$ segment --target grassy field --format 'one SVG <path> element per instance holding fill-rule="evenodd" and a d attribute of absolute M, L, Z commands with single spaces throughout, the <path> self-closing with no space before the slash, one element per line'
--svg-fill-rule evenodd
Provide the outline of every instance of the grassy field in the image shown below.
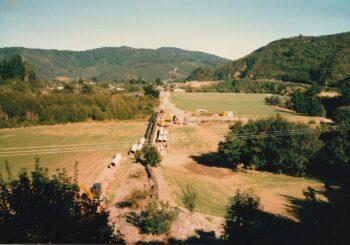
<path fill-rule="evenodd" d="M 186 111 L 195 111 L 198 109 L 205 109 L 211 113 L 219 113 L 223 111 L 235 111 L 237 115 L 242 116 L 266 116 L 279 114 L 284 115 L 293 115 L 287 112 L 275 109 L 270 106 L 266 105 L 264 101 L 265 97 L 270 96 L 267 94 L 259 94 L 237 93 L 171 93 L 171 101 L 179 108 Z"/>
<path fill-rule="evenodd" d="M 5 163 L 3 162 L 8 161 L 13 174 L 17 172 L 22 168 L 32 168 L 34 165 L 34 158 L 39 156 L 41 165 L 48 168 L 51 172 L 58 168 L 66 168 L 71 174 L 75 161 L 79 161 L 79 179 L 84 179 L 84 181 L 93 181 L 99 173 L 110 161 L 116 152 L 121 152 L 124 158 L 129 147 L 143 136 L 146 128 L 146 122 L 106 122 L 102 123 L 90 122 L 88 123 L 82 123 L 61 125 L 11 129 L 4 129 L 0 130 L 0 173 L 6 176 Z"/>
<path fill-rule="evenodd" d="M 213 153 L 217 151 L 217 146 L 220 139 L 228 129 L 228 124 L 222 123 L 212 123 L 201 126 L 183 126 L 169 127 L 169 138 L 174 144 L 170 146 L 168 154 L 164 158 L 161 164 L 161 168 L 165 179 L 172 191 L 172 196 L 179 205 L 183 206 L 181 199 L 182 194 L 181 190 L 188 185 L 192 185 L 198 194 L 198 198 L 196 211 L 211 215 L 224 216 L 226 206 L 230 197 L 232 197 L 237 189 L 245 190 L 252 188 L 261 199 L 262 204 L 265 211 L 281 215 L 296 220 L 297 218 L 290 209 L 290 198 L 303 198 L 303 191 L 309 186 L 319 189 L 323 188 L 322 184 L 319 180 L 313 179 L 290 177 L 290 176 L 257 171 L 248 173 L 240 172 L 235 172 L 229 169 L 220 167 L 214 167 L 220 165 L 220 158 Z M 186 138 L 192 139 L 189 144 L 175 144 Z M 207 138 L 211 140 L 199 140 L 199 138 L 203 139 Z"/>
<path fill-rule="evenodd" d="M 261 199 L 265 211 L 285 216 L 293 219 L 297 218 L 287 208 L 289 204 L 289 198 L 302 198 L 302 191 L 311 186 L 318 188 L 322 188 L 321 183 L 316 180 L 311 179 L 290 177 L 290 176 L 265 173 L 250 174 L 239 172 L 233 172 L 229 170 L 204 166 L 193 163 L 188 163 L 183 168 L 176 166 L 162 166 L 163 173 L 173 192 L 175 199 L 179 205 L 183 206 L 181 199 L 182 195 L 181 190 L 190 184 L 196 191 L 198 196 L 197 205 L 195 210 L 199 212 L 223 217 L 230 197 L 232 197 L 237 189 L 245 190 L 252 189 Z"/>

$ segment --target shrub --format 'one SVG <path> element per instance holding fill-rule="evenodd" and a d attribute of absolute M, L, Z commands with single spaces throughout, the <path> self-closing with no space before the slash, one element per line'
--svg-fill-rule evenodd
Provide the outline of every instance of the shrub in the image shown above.
<path fill-rule="evenodd" d="M 194 208 L 195 209 L 197 198 L 197 193 L 193 187 L 192 185 L 187 185 L 185 189 L 182 189 L 182 201 L 185 206 L 189 211 L 193 212 Z"/>
<path fill-rule="evenodd" d="M 140 220 L 140 224 L 142 231 L 148 234 L 162 234 L 166 233 L 170 231 L 171 225 L 178 215 L 179 209 L 170 207 L 168 203 L 165 203 L 161 201 L 151 200 L 145 208 L 145 209 L 141 211 Z"/>
<path fill-rule="evenodd" d="M 142 152 L 145 163 L 148 164 L 153 167 L 158 165 L 160 163 L 161 159 L 161 157 L 156 147 L 152 146 L 145 146 L 144 148 L 143 146 Z"/>
<path fill-rule="evenodd" d="M 270 96 L 265 98 L 265 103 L 269 105 L 281 106 L 285 106 L 284 100 L 283 102 L 280 96 Z"/>
<path fill-rule="evenodd" d="M 147 97 L 148 96 L 155 98 L 159 98 L 160 92 L 159 90 L 155 89 L 154 89 L 152 85 L 147 85 L 143 87 L 144 93 Z"/>
<path fill-rule="evenodd" d="M 129 203 L 131 208 L 135 209 L 139 208 L 140 204 L 140 202 L 148 197 L 150 193 L 149 189 L 145 188 L 143 189 L 139 189 L 133 190 L 131 194 L 127 196 L 125 202 Z"/>

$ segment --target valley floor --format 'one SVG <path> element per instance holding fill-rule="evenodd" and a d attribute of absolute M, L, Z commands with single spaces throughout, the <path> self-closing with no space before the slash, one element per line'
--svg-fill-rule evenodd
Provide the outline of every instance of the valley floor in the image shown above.
<path fill-rule="evenodd" d="M 272 214 L 298 222 L 298 217 L 294 212 L 291 200 L 303 198 L 303 191 L 309 186 L 319 190 L 323 189 L 322 181 L 315 179 L 290 177 L 286 175 L 257 171 L 236 172 L 221 166 L 222 160 L 215 154 L 218 144 L 228 130 L 229 122 L 209 122 L 199 125 L 176 125 L 170 124 L 168 128 L 169 135 L 168 150 L 164 154 L 160 167 L 153 168 L 159 187 L 159 199 L 167 202 L 172 205 L 180 208 L 180 214 L 173 224 L 170 234 L 159 236 L 141 234 L 137 228 L 126 221 L 128 209 L 119 209 L 117 204 L 135 189 L 143 188 L 149 184 L 146 178 L 146 174 L 140 165 L 132 165 L 121 184 L 116 190 L 116 198 L 111 206 L 112 220 L 116 221 L 128 242 L 133 243 L 139 240 L 146 241 L 166 241 L 170 239 L 183 240 L 196 235 L 198 230 L 220 237 L 224 220 L 225 209 L 230 197 L 234 195 L 237 189 L 245 190 L 252 189 L 261 199 L 263 210 Z M 182 202 L 182 191 L 187 185 L 191 185 L 199 195 L 194 213 L 190 213 L 184 206 Z M 169 93 L 162 93 L 160 108 L 171 114 L 175 114 L 180 118 L 184 117 L 184 112 L 177 108 L 170 99 Z M 141 174 L 135 174 L 138 170 Z"/>
<path fill-rule="evenodd" d="M 96 122 L 11 129 L 0 129 L 0 173 L 6 176 L 4 161 L 9 161 L 13 174 L 23 167 L 32 168 L 34 164 L 34 157 L 38 156 L 42 166 L 47 167 L 52 172 L 57 168 L 67 168 L 68 174 L 73 175 L 74 163 L 79 161 L 79 182 L 90 184 L 94 182 L 103 182 L 108 208 L 111 213 L 110 220 L 116 224 L 116 228 L 123 233 L 127 242 L 132 243 L 139 241 L 166 241 L 170 239 L 184 240 L 196 234 L 196 230 L 212 232 L 218 237 L 221 235 L 226 205 L 237 189 L 247 190 L 251 188 L 261 199 L 264 211 L 296 221 L 299 219 L 293 211 L 291 200 L 303 197 L 303 191 L 309 186 L 318 189 L 322 189 L 324 185 L 317 179 L 298 178 L 265 172 L 255 171 L 236 172 L 222 166 L 220 157 L 215 154 L 219 142 L 227 132 L 229 127 L 229 122 L 207 122 L 203 124 L 183 125 L 176 125 L 172 124 L 168 127 L 169 135 L 168 150 L 164 154 L 160 167 L 154 169 L 159 186 L 159 198 L 181 209 L 180 215 L 173 224 L 170 234 L 159 236 L 142 234 L 137 227 L 130 222 L 130 209 L 122 206 L 123 200 L 135 190 L 149 188 L 150 184 L 143 166 L 134 163 L 134 159 L 127 154 L 129 147 L 140 139 L 144 135 L 148 122 L 129 121 L 127 122 Z M 181 202 L 182 191 L 187 185 L 191 185 L 199 195 L 194 213 L 190 213 Z M 175 114 L 181 119 L 185 118 L 185 113 L 174 105 L 169 93 L 163 92 L 161 96 L 161 108 L 165 110 L 170 114 Z M 106 169 L 114 154 L 122 152 L 123 158 L 119 166 L 110 171 Z M 137 210 L 141 209 L 145 203 L 141 203 Z"/>

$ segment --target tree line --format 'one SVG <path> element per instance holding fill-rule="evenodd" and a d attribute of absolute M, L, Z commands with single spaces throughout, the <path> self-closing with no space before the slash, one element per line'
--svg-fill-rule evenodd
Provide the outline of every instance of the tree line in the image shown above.
<path fill-rule="evenodd" d="M 318 85 L 314 85 L 303 91 L 296 91 L 290 94 L 290 98 L 286 98 L 279 96 L 270 96 L 265 98 L 265 103 L 271 105 L 275 105 L 288 108 L 300 113 L 311 116 L 318 116 L 322 117 L 326 116 L 332 118 L 334 114 L 338 107 L 350 105 L 350 78 L 348 78 L 337 83 L 338 89 L 341 95 L 332 98 L 326 97 L 320 97 L 319 95 L 324 89 L 324 87 Z"/>
<path fill-rule="evenodd" d="M 78 122 L 82 122 L 89 119 L 96 120 L 103 120 L 118 119 L 122 120 L 140 118 L 144 117 L 152 113 L 153 108 L 157 101 L 147 96 L 112 95 L 99 93 L 93 94 L 54 93 L 46 95 L 40 94 L 23 93 L 17 92 L 0 92 L 0 128 L 34 125 L 47 125 L 59 123 Z"/>
<path fill-rule="evenodd" d="M 209 92 L 230 93 L 265 93 L 276 94 L 287 95 L 304 88 L 304 86 L 300 84 L 289 84 L 281 82 L 258 81 L 256 80 L 243 79 L 239 80 L 223 81 L 211 86 L 205 86 L 197 88 L 193 88 L 189 86 L 183 88 L 188 92 Z"/>
<path fill-rule="evenodd" d="M 230 132 L 225 136 L 225 140 L 220 142 L 218 150 L 221 155 L 226 159 L 226 166 L 232 168 L 236 168 L 242 164 L 247 168 L 270 171 L 277 173 L 283 173 L 294 176 L 307 176 L 324 175 L 332 173 L 333 166 L 350 164 L 350 132 L 345 129 L 340 128 L 339 132 L 327 132 L 327 126 L 322 126 L 318 128 L 311 128 L 305 124 L 289 122 L 281 117 L 262 119 L 255 121 L 251 121 L 246 124 L 239 122 L 230 126 Z M 340 127 L 350 125 L 350 106 L 338 108 L 334 114 L 335 125 Z"/>
<path fill-rule="evenodd" d="M 34 71 L 33 72 L 29 64 L 29 63 L 23 61 L 22 57 L 18 54 L 13 56 L 8 60 L 5 59 L 0 62 L 0 77 L 3 79 L 18 79 L 22 81 L 31 81 L 36 79 L 36 75 Z"/>

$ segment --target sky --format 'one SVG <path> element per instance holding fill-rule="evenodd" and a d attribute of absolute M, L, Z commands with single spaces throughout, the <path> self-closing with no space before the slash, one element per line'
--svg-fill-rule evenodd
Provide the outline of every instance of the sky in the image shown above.
<path fill-rule="evenodd" d="M 310 36 L 332 34 L 350 31 L 350 0 L 211 0 L 0 0 L 0 47 L 9 47 L 18 46 L 32 48 L 75 50 L 84 50 L 108 46 L 113 47 L 126 46 L 138 48 L 176 47 L 189 50 L 202 51 L 230 59 L 236 59 L 244 56 L 276 39 L 285 38 L 299 35 Z"/>

